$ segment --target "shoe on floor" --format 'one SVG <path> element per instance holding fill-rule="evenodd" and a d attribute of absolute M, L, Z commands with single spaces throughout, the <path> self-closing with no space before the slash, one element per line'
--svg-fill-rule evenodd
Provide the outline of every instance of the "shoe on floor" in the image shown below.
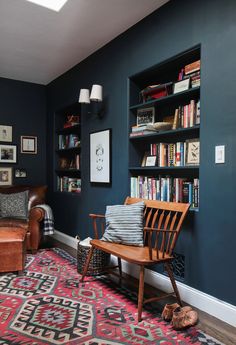
<path fill-rule="evenodd" d="M 171 321 L 173 316 L 173 313 L 176 308 L 180 307 L 178 303 L 173 303 L 175 304 L 166 304 L 162 312 L 161 317 L 166 321 Z"/>
<path fill-rule="evenodd" d="M 197 312 L 192 309 L 191 307 L 187 306 L 183 307 L 180 307 L 175 309 L 173 313 L 172 322 L 173 328 L 177 330 L 183 329 L 194 325 L 196 324 L 198 320 L 198 316 Z"/>

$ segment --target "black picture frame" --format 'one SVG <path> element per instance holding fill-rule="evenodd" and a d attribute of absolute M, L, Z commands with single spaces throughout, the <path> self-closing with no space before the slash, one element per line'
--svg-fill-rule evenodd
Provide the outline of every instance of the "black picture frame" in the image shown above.
<path fill-rule="evenodd" d="M 142 108 L 137 110 L 137 126 L 144 126 L 149 124 L 153 124 L 155 121 L 155 108 L 153 107 L 150 107 L 146 108 Z"/>
<path fill-rule="evenodd" d="M 107 129 L 90 133 L 90 183 L 95 184 L 111 184 L 111 128 Z"/>

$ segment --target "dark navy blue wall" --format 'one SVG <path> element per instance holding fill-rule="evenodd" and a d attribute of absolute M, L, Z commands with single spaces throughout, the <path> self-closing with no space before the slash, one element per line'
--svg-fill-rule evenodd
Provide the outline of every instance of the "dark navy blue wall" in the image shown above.
<path fill-rule="evenodd" d="M 0 166 L 3 167 L 7 166 L 13 168 L 13 184 L 46 184 L 46 90 L 45 92 L 46 87 L 41 85 L 2 78 L 0 78 L 0 125 L 9 125 L 13 127 L 12 139 L 13 139 L 12 143 L 8 143 L 2 142 L 1 144 L 17 145 L 17 164 L 9 164 L 1 163 Z M 38 142 L 38 151 L 37 155 L 27 154 L 20 154 L 20 136 L 22 135 L 37 136 Z M 16 168 L 26 169 L 27 177 L 25 178 L 14 178 L 14 172 Z"/>
<path fill-rule="evenodd" d="M 48 164 L 48 176 L 51 189 L 51 201 L 55 214 L 57 229 L 71 236 L 79 233 L 82 238 L 92 234 L 88 216 L 89 212 L 103 212 L 107 204 L 122 203 L 128 192 L 128 124 L 127 105 L 128 99 L 127 80 L 129 76 L 171 57 L 196 45 L 201 43 L 201 131 L 200 210 L 189 223 L 181 238 L 180 248 L 186 259 L 186 274 L 185 283 L 200 290 L 236 305 L 235 285 L 236 285 L 234 252 L 236 247 L 235 224 L 236 204 L 235 200 L 236 182 L 236 161 L 235 157 L 236 135 L 235 97 L 236 93 L 236 1 L 201 0 L 197 1 L 185 0 L 169 1 L 169 3 L 120 36 L 59 78 L 48 86 L 49 113 L 48 126 L 49 131 L 48 146 L 50 148 Z M 53 127 L 53 115 L 56 110 L 77 100 L 80 88 L 90 88 L 93 83 L 102 84 L 109 103 L 106 115 L 101 121 L 84 113 L 82 117 L 82 179 L 82 196 L 64 195 L 52 192 L 53 160 L 53 147 L 52 143 Z M 89 133 L 93 131 L 112 127 L 112 187 L 92 187 L 89 182 Z M 214 145 L 226 144 L 226 163 L 222 165 L 214 165 Z"/>

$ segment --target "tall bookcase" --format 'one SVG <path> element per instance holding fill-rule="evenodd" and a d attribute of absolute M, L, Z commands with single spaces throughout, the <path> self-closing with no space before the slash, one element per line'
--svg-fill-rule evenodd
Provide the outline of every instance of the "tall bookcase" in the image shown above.
<path fill-rule="evenodd" d="M 55 114 L 55 183 L 54 187 L 56 192 L 67 193 L 80 194 L 81 190 L 81 168 L 80 164 L 81 160 L 81 113 L 80 104 L 75 103 L 59 110 Z"/>
<path fill-rule="evenodd" d="M 148 69 L 130 77 L 129 82 L 129 157 L 130 192 L 131 196 L 168 201 L 191 202 L 191 210 L 199 210 L 199 163 L 191 164 L 185 160 L 189 160 L 186 150 L 192 149 L 192 144 L 197 144 L 200 148 L 200 70 L 188 72 L 186 66 L 200 60 L 200 45 L 193 48 Z M 160 125 L 168 119 L 171 125 L 168 129 L 157 131 L 145 130 L 141 131 L 137 126 L 137 114 L 150 112 L 154 111 L 154 122 Z M 149 97 L 144 99 L 143 95 L 147 88 L 156 85 L 162 93 L 157 98 Z M 189 86 L 180 87 L 186 83 L 178 83 L 179 80 L 189 80 Z M 150 157 L 147 162 L 146 156 Z"/>

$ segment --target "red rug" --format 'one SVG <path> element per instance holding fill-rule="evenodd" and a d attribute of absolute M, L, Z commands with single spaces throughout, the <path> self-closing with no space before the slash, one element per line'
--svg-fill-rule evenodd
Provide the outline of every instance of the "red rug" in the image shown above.
<path fill-rule="evenodd" d="M 18 276 L 12 273 L 0 275 L 0 344 L 30 345 L 59 344 L 109 345 L 124 344 L 150 345 L 159 344 L 163 345 L 176 344 L 180 345 L 189 344 L 220 344 L 205 334 L 193 327 L 184 332 L 178 332 L 173 329 L 170 324 L 161 320 L 159 315 L 155 310 L 143 312 L 143 322 L 137 323 L 137 306 L 136 295 L 125 288 L 120 287 L 104 276 L 97 279 L 89 277 L 84 283 L 80 283 L 76 267 L 76 260 L 62 250 L 56 248 L 51 250 L 43 250 L 34 255 L 27 255 L 27 265 L 23 276 Z"/>

